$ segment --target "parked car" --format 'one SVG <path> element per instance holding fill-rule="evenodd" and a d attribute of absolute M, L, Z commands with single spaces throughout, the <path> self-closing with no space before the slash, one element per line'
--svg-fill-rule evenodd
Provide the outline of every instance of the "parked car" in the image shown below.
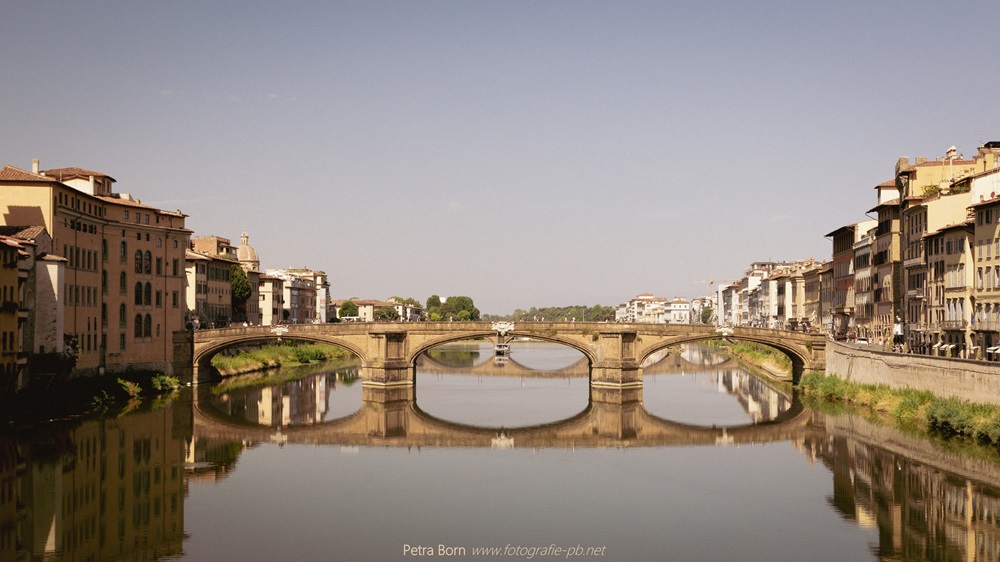
<path fill-rule="evenodd" d="M 868 346 L 870 341 L 866 338 L 862 337 L 861 338 L 857 338 L 856 343 L 859 345 L 863 345 Z"/>

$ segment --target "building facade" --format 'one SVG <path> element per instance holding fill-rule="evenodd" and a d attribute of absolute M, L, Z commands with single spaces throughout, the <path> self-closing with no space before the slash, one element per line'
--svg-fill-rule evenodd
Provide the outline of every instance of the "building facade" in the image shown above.
<path fill-rule="evenodd" d="M 0 215 L 6 226 L 40 226 L 52 237 L 52 255 L 66 259 L 62 283 L 55 298 L 63 303 L 63 336 L 76 357 L 76 368 L 83 372 L 122 371 L 131 368 L 171 370 L 173 332 L 184 327 L 184 252 L 188 245 L 190 231 L 185 228 L 186 215 L 145 205 L 129 195 L 113 192 L 114 178 L 102 173 L 78 168 L 64 168 L 39 171 L 36 160 L 30 172 L 9 165 L 0 170 Z"/>

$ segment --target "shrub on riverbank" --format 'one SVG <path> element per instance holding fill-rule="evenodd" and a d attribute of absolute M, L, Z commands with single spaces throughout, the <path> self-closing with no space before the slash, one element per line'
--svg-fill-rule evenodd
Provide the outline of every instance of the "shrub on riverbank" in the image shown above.
<path fill-rule="evenodd" d="M 792 367 L 790 359 L 783 353 L 771 347 L 762 344 L 738 342 L 729 344 L 729 351 L 734 354 L 742 358 L 766 369 L 790 372 Z"/>
<path fill-rule="evenodd" d="M 890 415 L 903 423 L 914 423 L 943 436 L 961 436 L 971 438 L 979 443 L 1000 446 L 1000 406 L 989 404 L 974 403 L 956 398 L 940 398 L 927 391 L 911 389 L 892 389 L 884 385 L 865 385 L 849 382 L 833 375 L 827 376 L 812 372 L 801 379 L 800 388 L 805 396 L 854 404 L 867 407 L 873 411 Z"/>
<path fill-rule="evenodd" d="M 304 344 L 302 345 L 282 345 L 265 347 L 232 355 L 216 355 L 212 360 L 212 366 L 224 375 L 235 375 L 295 364 L 305 364 L 317 361 L 346 360 L 352 357 L 350 353 L 342 348 L 326 344 Z"/>

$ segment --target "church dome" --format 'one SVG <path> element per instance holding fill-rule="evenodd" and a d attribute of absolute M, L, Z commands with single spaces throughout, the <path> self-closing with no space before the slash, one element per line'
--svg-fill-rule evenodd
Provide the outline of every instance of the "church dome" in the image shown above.
<path fill-rule="evenodd" d="M 237 258 L 241 264 L 248 265 L 250 270 L 255 271 L 259 270 L 259 266 L 260 264 L 258 255 L 255 249 L 249 245 L 249 235 L 245 230 L 241 236 L 240 244 L 237 250 Z"/>

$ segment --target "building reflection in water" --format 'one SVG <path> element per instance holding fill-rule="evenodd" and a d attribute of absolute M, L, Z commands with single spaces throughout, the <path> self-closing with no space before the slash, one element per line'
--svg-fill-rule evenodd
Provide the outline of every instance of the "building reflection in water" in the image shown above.
<path fill-rule="evenodd" d="M 802 441 L 803 450 L 811 460 L 822 462 L 833 474 L 833 494 L 828 499 L 831 506 L 861 527 L 877 528 L 879 539 L 872 552 L 881 560 L 939 560 L 990 561 L 1000 560 L 1000 465 L 995 461 L 979 461 L 957 454 L 943 452 L 929 441 L 877 426 L 867 421 L 845 416 L 827 416 L 825 424 L 831 433 Z M 865 442 L 870 438 L 880 438 L 901 448 L 905 453 L 890 451 L 873 442 Z M 867 435 L 866 440 L 843 436 L 842 429 Z"/>
<path fill-rule="evenodd" d="M 63 426 L 46 426 L 24 434 L 0 436 L 0 560 L 59 558 L 70 559 L 150 559 L 184 556 L 184 499 L 192 482 L 217 483 L 235 470 L 243 453 L 263 442 L 248 438 L 235 426 L 231 435 L 200 436 L 189 396 L 185 396 L 156 411 L 134 412 L 116 419 L 94 420 Z M 816 490 L 844 519 L 877 531 L 877 541 L 871 545 L 873 558 L 884 560 L 1000 561 L 1000 464 L 995 458 L 953 452 L 932 441 L 877 424 L 857 416 L 811 412 L 810 422 L 789 438 L 808 461 L 830 470 L 832 484 Z M 243 404 L 267 403 L 272 421 L 322 418 L 331 387 L 344 381 L 317 373 L 317 380 L 268 394 L 258 388 L 256 400 L 241 400 Z M 783 407 L 769 386 L 735 368 L 721 367 L 715 383 L 719 391 L 734 394 L 764 419 Z M 253 423 L 260 419 L 259 409 L 239 409 L 238 419 Z M 482 454 L 498 454 L 489 447 L 507 447 L 504 436 L 498 434 Z M 633 461 L 663 462 L 660 456 L 643 454 Z M 254 509 L 253 498 L 244 498 L 246 502 L 231 509 Z M 277 411 L 265 396 L 284 397 Z M 295 462 L 297 449 L 285 449 L 289 462 Z M 338 445 L 343 450 L 357 452 L 358 445 Z M 396 445 L 408 446 L 405 435 Z"/>
<path fill-rule="evenodd" d="M 85 560 L 128 559 L 155 559 L 181 555 L 184 536 L 184 498 L 186 490 L 184 464 L 186 436 L 191 434 L 192 411 L 168 406 L 158 410 L 134 413 L 120 419 L 90 420 L 63 429 L 48 427 L 17 437 L 0 437 L 0 560 L 54 558 Z"/>
<path fill-rule="evenodd" d="M 273 385 L 236 388 L 213 395 L 211 402 L 213 407 L 224 415 L 258 425 L 273 427 L 286 427 L 292 425 L 309 425 L 327 421 L 331 403 L 331 394 L 340 387 L 354 385 L 358 380 L 358 368 L 352 367 L 330 372 L 326 371 Z M 354 410 L 361 404 L 359 397 Z"/>
<path fill-rule="evenodd" d="M 792 404 L 792 398 L 772 385 L 768 380 L 753 375 L 728 355 L 711 348 L 704 348 L 690 345 L 683 347 L 680 353 L 669 353 L 669 349 L 654 355 L 644 366 L 644 375 L 688 375 L 715 385 L 717 392 L 735 397 L 752 422 L 757 423 L 772 421 L 788 410 Z"/>

